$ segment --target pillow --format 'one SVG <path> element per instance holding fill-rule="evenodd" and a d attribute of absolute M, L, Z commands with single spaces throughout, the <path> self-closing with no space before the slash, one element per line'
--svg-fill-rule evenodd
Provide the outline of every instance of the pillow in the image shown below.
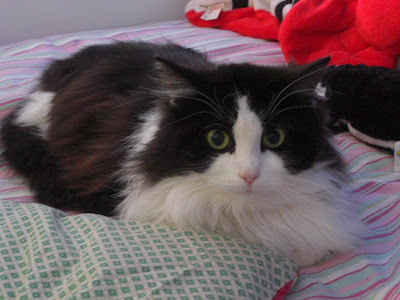
<path fill-rule="evenodd" d="M 94 214 L 86 214 L 67 216 L 64 212 L 39 204 L 21 204 L 8 201 L 0 201 L 0 298 L 39 299 L 49 298 L 64 299 L 190 299 L 281 299 L 295 282 L 297 275 L 297 266 L 290 260 L 273 257 L 264 247 L 216 235 L 181 230 L 171 227 L 144 223 L 121 221 Z"/>

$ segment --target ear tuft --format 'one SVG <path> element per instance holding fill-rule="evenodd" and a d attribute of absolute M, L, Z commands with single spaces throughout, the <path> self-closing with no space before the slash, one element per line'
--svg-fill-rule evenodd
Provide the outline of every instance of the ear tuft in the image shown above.
<path fill-rule="evenodd" d="M 156 72 L 158 76 L 161 86 L 160 94 L 164 95 L 168 97 L 169 101 L 172 106 L 178 106 L 176 99 L 186 96 L 192 92 L 194 88 L 192 84 L 180 74 L 177 70 L 179 67 L 169 61 L 165 59 L 160 57 L 156 57 L 155 68 Z"/>

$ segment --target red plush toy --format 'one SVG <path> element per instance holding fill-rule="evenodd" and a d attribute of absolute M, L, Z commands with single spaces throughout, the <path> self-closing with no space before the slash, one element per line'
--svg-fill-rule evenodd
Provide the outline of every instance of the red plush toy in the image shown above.
<path fill-rule="evenodd" d="M 371 66 L 384 66 L 393 69 L 396 65 L 397 57 L 400 53 L 400 0 L 394 0 L 300 0 L 289 12 L 281 25 L 279 36 L 279 40 L 284 54 L 287 59 L 293 57 L 295 61 L 301 64 L 326 56 L 331 56 L 331 64 L 363 64 Z"/>
<path fill-rule="evenodd" d="M 331 56 L 331 64 L 363 64 L 373 66 L 384 66 L 393 69 L 396 65 L 397 57 L 400 53 L 400 0 L 302 0 L 298 1 L 268 0 L 191 0 L 188 5 L 186 11 L 187 18 L 195 25 L 221 28 L 238 32 L 244 35 L 267 39 L 278 39 L 287 60 L 291 59 L 300 64 L 304 64 L 325 56 Z M 210 8 L 213 19 L 203 18 Z M 217 14 L 211 10 L 219 4 L 221 5 Z"/>

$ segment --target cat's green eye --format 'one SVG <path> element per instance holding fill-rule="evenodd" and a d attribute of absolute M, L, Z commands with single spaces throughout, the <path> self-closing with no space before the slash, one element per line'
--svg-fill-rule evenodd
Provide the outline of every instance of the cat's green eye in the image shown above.
<path fill-rule="evenodd" d="M 282 145 L 283 142 L 285 138 L 285 135 L 283 130 L 279 128 L 270 128 L 272 129 L 267 129 L 263 136 L 262 141 L 264 145 L 268 148 L 273 149 L 277 148 Z"/>
<path fill-rule="evenodd" d="M 209 131 L 206 137 L 207 137 L 207 141 L 209 145 L 213 148 L 217 150 L 222 150 L 226 148 L 229 145 L 230 139 L 229 135 L 225 132 L 220 130 L 212 130 L 210 131 Z"/>

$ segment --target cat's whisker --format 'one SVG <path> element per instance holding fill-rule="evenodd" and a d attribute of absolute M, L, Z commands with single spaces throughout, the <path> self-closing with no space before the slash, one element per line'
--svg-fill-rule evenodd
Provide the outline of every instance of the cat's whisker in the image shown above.
<path fill-rule="evenodd" d="M 136 92 L 151 96 L 165 96 L 165 92 L 161 90 L 146 88 L 142 87 L 138 87 L 136 90 Z"/>
<path fill-rule="evenodd" d="M 199 95 L 203 97 L 207 100 L 214 105 L 216 105 L 216 99 L 214 99 L 210 97 L 202 92 L 198 90 L 193 90 L 192 92 Z M 213 106 L 217 109 L 219 108 L 217 106 Z"/>
<path fill-rule="evenodd" d="M 191 192 L 200 190 L 204 191 L 204 189 L 208 189 L 215 188 L 215 185 L 211 184 L 206 185 L 204 184 L 199 184 L 197 185 L 190 186 L 186 188 L 185 189 L 185 190 Z"/>
<path fill-rule="evenodd" d="M 223 129 L 223 124 L 219 123 L 214 123 L 212 124 L 211 124 L 207 126 L 204 128 L 203 129 L 197 136 L 195 141 L 197 141 L 198 138 L 209 128 L 213 128 L 222 127 Z"/>
<path fill-rule="evenodd" d="M 223 107 L 226 107 L 225 101 L 230 98 L 234 97 L 236 95 L 235 93 L 231 93 L 226 95 L 225 95 L 223 99 L 221 101 Z"/>
<path fill-rule="evenodd" d="M 305 203 L 310 201 L 309 199 L 316 194 L 314 193 L 308 193 L 304 191 L 299 192 L 299 190 L 295 187 L 288 185 L 286 187 L 286 191 L 291 193 L 293 197 L 293 199 L 299 199 L 303 202 Z M 318 194 L 318 198 L 322 200 L 331 200 L 332 198 L 333 197 L 329 194 L 331 193 L 325 194 L 323 194 L 322 191 L 319 193 Z M 298 201 L 297 201 L 293 203 L 298 203 Z"/>
<path fill-rule="evenodd" d="M 292 190 L 293 190 L 293 192 L 297 194 L 298 193 L 304 196 L 307 195 L 312 195 L 317 194 L 322 197 L 326 197 L 331 199 L 332 198 L 328 196 L 332 194 L 332 192 L 338 192 L 334 190 L 325 189 L 321 188 L 320 190 L 312 192 L 309 192 L 303 189 L 299 189 L 298 186 L 293 186 L 289 184 L 288 185 L 287 187 Z"/>
<path fill-rule="evenodd" d="M 302 189 L 299 190 L 298 186 L 292 186 L 292 185 L 288 183 L 289 184 L 285 184 L 285 191 L 290 192 L 291 192 L 294 199 L 301 198 L 306 200 L 307 202 L 306 196 L 309 195 L 311 196 L 316 194 L 316 192 L 307 192 L 306 190 Z M 329 192 L 327 191 L 323 191 L 321 190 L 319 194 L 321 197 L 325 196 L 320 193 L 324 192 Z"/>
<path fill-rule="evenodd" d="M 231 93 L 224 96 L 222 100 L 219 100 L 217 95 L 216 92 L 216 85 L 214 88 L 214 92 L 215 102 L 216 104 L 219 108 L 221 112 L 225 115 L 226 119 L 229 119 L 234 120 L 234 115 L 233 115 L 231 110 L 228 110 L 226 109 L 227 107 L 225 103 L 227 99 L 231 99 L 232 98 L 236 95 L 235 93 Z M 229 114 L 229 115 L 227 114 L 228 112 Z"/>
<path fill-rule="evenodd" d="M 183 193 L 187 193 L 192 194 L 197 192 L 200 191 L 203 193 L 207 190 L 211 190 L 211 189 L 215 190 L 216 186 L 216 185 L 208 183 L 209 184 L 202 183 L 198 183 L 200 184 L 193 184 L 183 187 L 181 185 L 181 192 Z M 188 183 L 186 182 L 185 182 L 186 184 Z"/>
<path fill-rule="evenodd" d="M 215 104 L 221 112 L 224 112 L 225 111 L 222 106 L 220 101 L 218 101 L 217 91 L 217 87 L 215 84 L 214 89 L 214 102 Z"/>
<path fill-rule="evenodd" d="M 217 118 L 222 121 L 225 119 L 222 112 L 214 105 L 216 104 L 210 103 L 202 99 L 191 96 L 186 96 L 185 99 L 187 99 L 197 101 L 202 103 L 206 105 L 212 109 L 216 114 L 216 118 Z M 211 102 L 213 102 L 212 100 Z M 217 116 L 218 114 L 218 118 Z"/>
<path fill-rule="evenodd" d="M 300 199 L 299 198 L 305 201 L 306 202 L 308 202 L 306 198 L 298 191 L 292 188 L 291 186 L 287 185 L 286 184 L 284 191 L 282 187 L 280 190 L 281 193 L 285 193 L 291 197 L 289 199 L 288 197 L 289 203 L 287 204 L 293 205 L 297 205 L 299 202 L 297 199 Z M 295 201 L 293 200 L 296 199 Z"/>
<path fill-rule="evenodd" d="M 230 110 L 226 109 L 227 107 L 227 105 L 225 103 L 227 99 L 235 99 L 234 96 L 238 94 L 232 93 L 225 95 L 224 97 L 221 101 L 221 105 L 223 106 L 225 114 L 226 115 L 228 119 L 232 120 L 233 124 L 234 123 L 235 117 L 234 113 Z"/>
<path fill-rule="evenodd" d="M 218 119 L 223 120 L 224 120 L 223 114 L 223 110 L 219 109 L 219 108 L 216 104 L 217 102 L 211 98 L 204 94 L 196 90 L 189 90 L 188 88 L 187 94 L 188 95 L 184 97 L 184 99 L 197 101 L 206 105 L 209 107 L 219 116 Z M 149 94 L 163 96 L 168 95 L 168 92 L 157 90 L 147 90 L 143 88 L 140 90 L 147 91 Z M 196 93 L 202 96 L 208 100 L 210 101 L 208 102 L 203 99 L 192 96 L 190 95 L 192 94 L 196 94 Z"/>
<path fill-rule="evenodd" d="M 312 181 L 297 177 L 289 175 L 286 175 L 282 174 L 281 176 L 285 178 L 289 179 L 289 183 L 290 181 L 294 181 L 302 183 L 306 183 L 313 186 L 323 189 L 327 191 L 337 191 L 337 189 L 333 188 L 327 188 L 327 187 L 320 184 L 318 184 Z"/>
<path fill-rule="evenodd" d="M 275 99 L 277 102 L 279 98 L 286 90 L 299 81 L 303 80 L 303 79 L 308 77 L 318 72 L 325 70 L 328 67 L 326 66 L 321 68 L 320 68 L 316 70 L 306 74 L 300 77 L 293 81 L 280 91 L 278 95 L 277 95 Z"/>
<path fill-rule="evenodd" d="M 153 98 L 153 96 L 145 96 L 147 97 L 143 97 L 131 99 L 127 101 L 125 101 L 125 102 L 115 106 L 114 106 L 113 110 L 115 108 L 120 108 L 126 105 L 127 105 L 137 102 L 144 100 Z"/>
<path fill-rule="evenodd" d="M 192 89 L 187 89 L 187 93 L 188 95 L 183 97 L 184 99 L 188 99 L 200 102 L 208 106 L 218 114 L 219 114 L 222 119 L 222 115 L 221 113 L 215 105 L 215 101 L 206 95 L 196 90 Z M 168 91 L 160 90 L 154 90 L 143 88 L 137 88 L 140 90 L 154 96 L 169 96 L 169 95 Z M 193 94 L 197 94 L 195 93 L 199 94 L 211 102 L 208 102 L 203 99 L 197 98 L 193 96 L 190 95 Z"/>
<path fill-rule="evenodd" d="M 292 202 L 293 197 L 292 196 L 288 191 L 284 190 L 280 189 L 282 188 L 278 188 L 276 189 L 279 194 L 286 198 L 287 202 L 279 204 L 272 204 L 271 207 L 276 208 L 282 208 L 286 207 L 294 205 L 293 204 L 293 200 Z"/>
<path fill-rule="evenodd" d="M 204 114 L 209 114 L 215 116 L 216 116 L 216 115 L 210 112 L 206 111 L 200 111 L 184 117 L 173 122 L 169 123 L 162 128 L 163 129 L 164 129 L 172 125 L 182 121 L 188 119 L 197 115 Z"/>
<path fill-rule="evenodd" d="M 181 179 L 184 180 L 186 182 L 195 181 L 199 181 L 204 180 L 204 182 L 212 181 L 220 179 L 221 178 L 217 176 L 207 175 L 196 174 L 196 176 L 192 178 L 185 178 Z"/>
<path fill-rule="evenodd" d="M 279 111 L 273 115 L 270 116 L 271 119 L 284 112 L 287 111 L 295 109 L 308 108 L 314 109 L 313 108 L 315 107 L 306 105 L 302 105 L 300 106 L 295 106 L 284 109 Z"/>
<path fill-rule="evenodd" d="M 213 105 L 211 106 L 215 109 L 214 110 L 219 112 L 221 116 L 222 119 L 224 119 L 223 117 L 225 113 L 225 111 L 217 100 L 217 96 L 215 99 L 213 99 L 201 92 L 196 90 L 197 91 L 193 91 L 196 93 L 210 101 L 210 107 L 212 102 Z"/>
<path fill-rule="evenodd" d="M 286 99 L 291 96 L 295 94 L 311 91 L 314 91 L 314 89 L 305 89 L 301 90 L 297 90 L 286 95 L 280 100 L 279 101 L 275 106 L 274 103 L 272 103 L 267 113 L 270 113 L 268 114 L 273 115 L 274 112 L 277 107 Z"/>

